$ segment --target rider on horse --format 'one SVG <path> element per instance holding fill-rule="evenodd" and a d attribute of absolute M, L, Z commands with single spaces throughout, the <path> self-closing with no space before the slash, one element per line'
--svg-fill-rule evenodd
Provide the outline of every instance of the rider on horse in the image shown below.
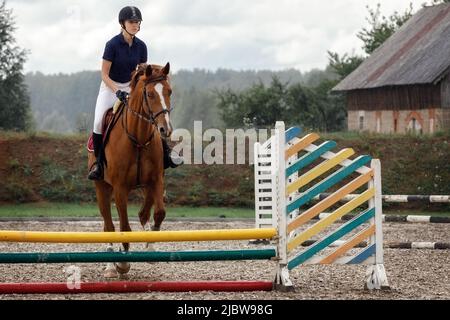
<path fill-rule="evenodd" d="M 118 19 L 122 29 L 121 33 L 110 40 L 106 44 L 103 56 L 102 69 L 102 80 L 95 108 L 95 116 L 93 132 L 93 136 L 94 154 L 97 160 L 95 164 L 89 172 L 88 178 L 92 180 L 103 180 L 103 166 L 105 159 L 102 130 L 102 121 L 106 112 L 114 103 L 118 99 L 125 103 L 127 100 L 130 89 L 131 74 L 139 65 L 147 63 L 147 48 L 144 42 L 135 36 L 139 32 L 142 19 L 141 11 L 137 8 L 132 6 L 127 6 L 120 11 Z M 170 167 L 174 168 L 183 163 L 183 159 L 174 152 L 172 152 L 166 140 L 162 139 L 164 154 L 164 168 Z"/>

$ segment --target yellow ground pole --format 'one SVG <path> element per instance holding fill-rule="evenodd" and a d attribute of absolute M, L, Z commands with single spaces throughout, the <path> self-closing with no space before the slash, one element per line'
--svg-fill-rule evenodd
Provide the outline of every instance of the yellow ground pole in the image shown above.
<path fill-rule="evenodd" d="M 273 227 L 268 229 L 251 229 L 209 230 L 170 231 L 146 232 L 45 232 L 23 231 L 14 231 L 0 230 L 0 242 L 25 242 L 48 243 L 116 243 L 155 242 L 172 242 L 195 241 L 211 241 L 234 240 L 270 239 L 276 236 L 277 232 Z"/>

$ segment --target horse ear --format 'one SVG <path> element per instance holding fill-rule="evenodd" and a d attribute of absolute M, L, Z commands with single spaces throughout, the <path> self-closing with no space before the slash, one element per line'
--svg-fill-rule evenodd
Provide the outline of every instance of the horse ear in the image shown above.
<path fill-rule="evenodd" d="M 168 75 L 170 71 L 170 64 L 168 61 L 167 63 L 163 69 L 162 70 L 162 71 L 164 75 Z"/>
<path fill-rule="evenodd" d="M 149 78 L 151 77 L 153 70 L 151 66 L 152 65 L 148 65 L 146 68 L 145 73 L 146 77 Z"/>

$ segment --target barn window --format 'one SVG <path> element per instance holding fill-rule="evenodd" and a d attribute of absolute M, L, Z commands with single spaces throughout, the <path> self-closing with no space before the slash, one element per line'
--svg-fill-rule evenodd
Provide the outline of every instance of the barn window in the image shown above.
<path fill-rule="evenodd" d="M 417 119 L 413 117 L 410 121 L 408 125 L 408 131 L 413 132 L 411 133 L 415 133 L 422 134 L 423 132 L 422 127 L 420 123 Z"/>
<path fill-rule="evenodd" d="M 362 130 L 364 129 L 364 116 L 360 116 L 359 119 L 359 129 Z"/>

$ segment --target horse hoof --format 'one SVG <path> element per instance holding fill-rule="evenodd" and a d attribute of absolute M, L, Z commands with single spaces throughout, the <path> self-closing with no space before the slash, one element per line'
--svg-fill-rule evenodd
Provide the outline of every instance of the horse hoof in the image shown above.
<path fill-rule="evenodd" d="M 155 248 L 153 244 L 151 243 L 146 243 L 145 246 L 145 250 L 148 251 L 155 251 Z"/>
<path fill-rule="evenodd" d="M 104 278 L 110 279 L 113 278 L 118 278 L 119 276 L 118 272 L 114 269 L 109 269 L 105 270 L 104 274 Z"/>
<path fill-rule="evenodd" d="M 118 273 L 122 275 L 128 273 L 131 267 L 131 264 L 127 262 L 123 263 L 115 263 L 115 268 Z"/>

